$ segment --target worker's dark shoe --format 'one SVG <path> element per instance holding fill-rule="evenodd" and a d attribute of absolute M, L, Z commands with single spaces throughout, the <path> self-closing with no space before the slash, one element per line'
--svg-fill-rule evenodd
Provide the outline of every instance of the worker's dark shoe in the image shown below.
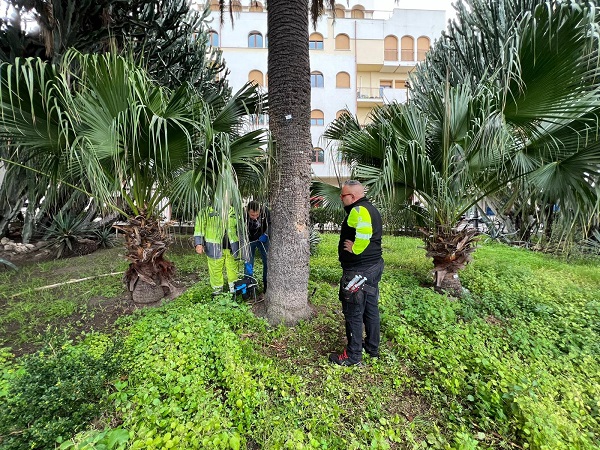
<path fill-rule="evenodd" d="M 339 354 L 335 353 L 330 354 L 329 357 L 329 361 L 332 363 L 342 366 L 361 366 L 363 365 L 361 361 L 355 362 L 351 361 L 348 356 L 346 352 L 346 349 L 344 349 L 343 353 Z"/>
<path fill-rule="evenodd" d="M 221 287 L 222 288 L 213 289 L 213 290 L 212 294 L 211 294 L 213 298 L 222 294 L 223 294 L 223 288 Z"/>

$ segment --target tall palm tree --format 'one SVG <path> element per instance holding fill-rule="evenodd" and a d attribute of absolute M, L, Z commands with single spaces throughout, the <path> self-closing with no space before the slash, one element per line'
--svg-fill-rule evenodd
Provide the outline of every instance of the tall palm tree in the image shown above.
<path fill-rule="evenodd" d="M 267 15 L 269 34 L 268 73 L 270 124 L 274 165 L 270 178 L 270 200 L 272 227 L 271 243 L 269 254 L 268 289 L 266 299 L 268 321 L 272 323 L 294 324 L 312 315 L 308 303 L 309 254 L 309 205 L 311 174 L 310 162 L 313 149 L 310 132 L 310 102 L 311 98 L 309 44 L 309 9 L 314 24 L 320 15 L 324 13 L 326 3 L 333 11 L 335 0 L 268 0 Z M 231 8 L 231 0 L 219 0 L 222 13 L 226 4 Z"/>
<path fill-rule="evenodd" d="M 390 205 L 408 204 L 416 198 L 424 205 L 418 212 L 426 219 L 425 236 L 427 255 L 433 258 L 436 287 L 460 296 L 461 288 L 458 272 L 467 263 L 474 248 L 476 231 L 459 225 L 459 218 L 481 199 L 507 187 L 520 193 L 531 193 L 558 205 L 588 223 L 598 206 L 598 168 L 600 164 L 600 140 L 594 129 L 600 110 L 600 87 L 596 10 L 592 7 L 569 1 L 468 0 L 469 8 L 460 5 L 456 22 L 433 48 L 424 64 L 418 67 L 411 80 L 413 100 L 405 105 L 388 105 L 374 112 L 371 117 L 372 123 L 361 129 L 356 119 L 344 115 L 328 130 L 327 137 L 338 140 L 347 159 L 353 162 L 353 174 L 368 185 L 371 194 Z"/>
<path fill-rule="evenodd" d="M 311 175 L 310 160 L 312 149 L 310 130 L 310 67 L 308 37 L 309 14 L 306 0 L 295 0 L 291 1 L 275 0 L 268 3 L 269 52 L 268 57 L 270 112 L 269 124 L 273 139 L 275 169 L 270 178 L 270 203 L 273 234 L 269 255 L 268 289 L 266 300 L 268 318 L 272 323 L 281 322 L 293 324 L 311 315 L 308 304 L 309 248 L 309 191 Z"/>
<path fill-rule="evenodd" d="M 242 117 L 253 113 L 260 104 L 260 97 L 254 86 L 248 85 L 225 102 L 215 97 L 212 105 L 187 83 L 174 90 L 156 85 L 146 72 L 130 59 L 112 54 L 86 55 L 71 50 L 58 67 L 37 60 L 21 60 L 0 66 L 1 82 L 0 88 L 1 136 L 16 149 L 9 163 L 34 164 L 40 172 L 50 177 L 50 187 L 67 184 L 84 191 L 100 203 L 127 216 L 127 224 L 121 227 L 125 234 L 129 266 L 124 279 L 137 302 L 153 302 L 170 290 L 174 265 L 163 257 L 170 241 L 160 221 L 160 213 L 169 201 L 189 217 L 201 206 L 214 203 L 221 209 L 225 198 L 241 212 L 241 204 L 236 177 L 261 174 L 264 139 L 260 131 L 242 134 Z"/>

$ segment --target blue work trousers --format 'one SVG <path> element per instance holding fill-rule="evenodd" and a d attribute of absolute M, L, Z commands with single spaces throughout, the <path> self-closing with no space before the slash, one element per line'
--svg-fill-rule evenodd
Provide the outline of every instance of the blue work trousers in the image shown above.
<path fill-rule="evenodd" d="M 267 256 L 269 244 L 268 242 L 264 243 L 257 240 L 250 242 L 250 252 L 249 267 L 246 266 L 245 271 L 245 275 L 253 276 L 254 268 L 255 254 L 257 249 L 259 250 L 263 266 L 263 286 L 266 286 L 267 276 Z"/>

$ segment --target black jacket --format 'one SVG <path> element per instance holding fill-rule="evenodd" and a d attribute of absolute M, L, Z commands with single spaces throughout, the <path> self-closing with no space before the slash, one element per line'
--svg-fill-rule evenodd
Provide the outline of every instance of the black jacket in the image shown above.
<path fill-rule="evenodd" d="M 256 241 L 263 233 L 268 235 L 270 226 L 270 213 L 267 207 L 263 207 L 257 220 L 252 220 L 246 212 L 246 221 L 248 233 L 248 237 L 250 242 Z"/>
<path fill-rule="evenodd" d="M 382 249 L 381 245 L 382 235 L 382 221 L 380 213 L 370 202 L 366 197 L 362 198 L 344 208 L 347 214 L 341 226 L 340 239 L 338 247 L 338 255 L 342 268 L 347 269 L 370 266 L 380 261 L 382 256 Z M 358 253 L 357 255 L 344 250 L 344 241 L 348 239 L 354 242 L 354 246 L 353 251 Z"/>

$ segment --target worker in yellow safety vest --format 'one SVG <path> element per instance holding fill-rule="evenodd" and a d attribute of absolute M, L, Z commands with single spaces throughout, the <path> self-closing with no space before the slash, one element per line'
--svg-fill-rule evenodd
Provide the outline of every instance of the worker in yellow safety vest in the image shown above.
<path fill-rule="evenodd" d="M 223 293 L 224 280 L 222 268 L 226 269 L 229 292 L 234 292 L 234 283 L 238 278 L 238 260 L 240 256 L 240 241 L 237 229 L 237 217 L 232 206 L 226 216 L 216 210 L 211 206 L 200 211 L 196 217 L 194 235 L 195 252 L 199 254 L 205 253 L 207 257 L 209 276 L 213 296 Z"/>

